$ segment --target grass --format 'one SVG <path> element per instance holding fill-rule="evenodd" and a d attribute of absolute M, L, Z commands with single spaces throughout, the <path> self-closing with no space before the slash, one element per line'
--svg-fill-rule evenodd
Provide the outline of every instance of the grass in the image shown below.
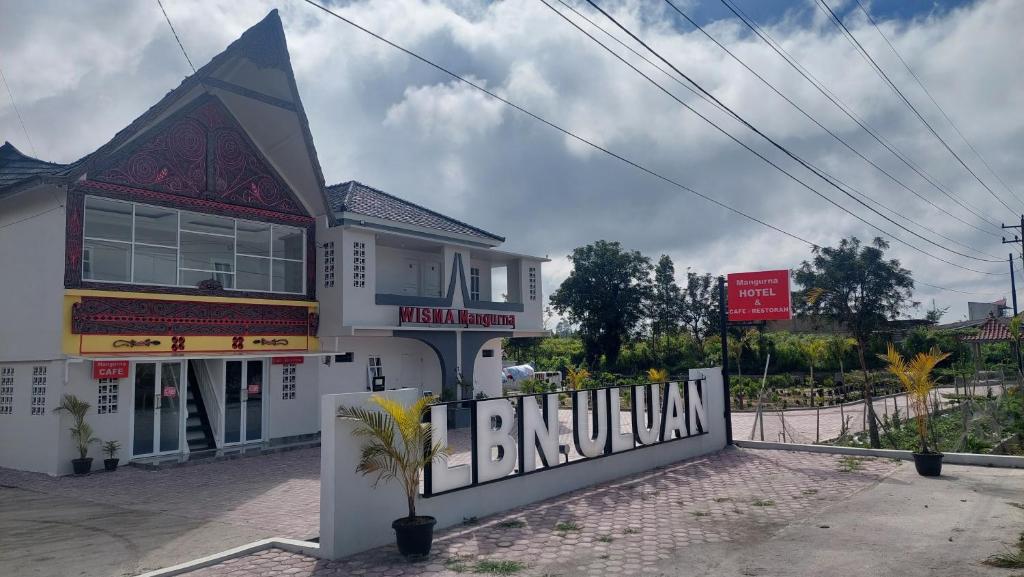
<path fill-rule="evenodd" d="M 504 529 L 513 529 L 525 527 L 526 523 L 520 519 L 511 519 L 509 520 L 503 521 L 498 524 L 498 527 Z"/>
<path fill-rule="evenodd" d="M 839 459 L 838 464 L 840 472 L 854 472 L 863 469 L 862 461 L 865 459 L 856 457 L 844 456 Z"/>
<path fill-rule="evenodd" d="M 982 562 L 985 564 L 994 567 L 1005 568 L 1024 568 L 1024 549 L 1018 548 L 1016 551 L 1008 550 L 1002 553 L 993 554 Z"/>
<path fill-rule="evenodd" d="M 800 492 L 804 495 L 814 495 L 818 493 L 818 489 L 805 489 Z"/>
<path fill-rule="evenodd" d="M 561 532 L 563 533 L 573 531 L 579 531 L 580 527 L 577 523 L 573 521 L 567 522 L 558 522 L 554 527 L 555 531 Z"/>
<path fill-rule="evenodd" d="M 446 559 L 444 564 L 446 569 L 459 573 L 465 572 L 470 570 L 470 567 L 467 562 L 472 558 L 459 555 Z"/>
<path fill-rule="evenodd" d="M 499 575 L 511 575 L 517 573 L 525 568 L 525 564 L 517 561 L 503 560 L 489 560 L 485 559 L 477 562 L 472 571 L 476 573 Z"/>
<path fill-rule="evenodd" d="M 640 528 L 629 527 L 624 529 L 622 532 L 624 535 L 628 535 L 637 534 L 641 532 Z"/>
<path fill-rule="evenodd" d="M 610 535 L 600 535 L 597 537 L 597 541 L 604 543 L 610 543 L 614 541 L 614 538 Z"/>
<path fill-rule="evenodd" d="M 752 502 L 752 506 L 763 507 L 770 507 L 776 505 L 775 501 L 771 500 L 758 499 Z"/>
<path fill-rule="evenodd" d="M 717 497 L 713 498 L 713 502 L 720 503 L 732 500 L 731 499 L 730 497 Z"/>
<path fill-rule="evenodd" d="M 692 514 L 696 517 L 705 517 L 710 515 L 711 514 L 705 511 L 693 511 Z"/>

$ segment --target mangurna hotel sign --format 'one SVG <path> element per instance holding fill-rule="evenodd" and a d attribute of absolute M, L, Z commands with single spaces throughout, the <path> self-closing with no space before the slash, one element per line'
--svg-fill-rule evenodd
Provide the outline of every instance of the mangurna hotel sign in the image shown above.
<path fill-rule="evenodd" d="M 439 460 L 424 471 L 424 498 L 485 484 L 497 482 L 670 442 L 683 442 L 708 433 L 705 380 L 701 378 L 685 382 L 591 389 L 561 393 L 526 395 L 471 401 L 470 460 L 469 464 L 452 464 Z M 448 445 L 448 403 L 431 406 L 429 419 L 434 441 Z M 570 412 L 571 441 L 567 435 L 560 442 L 560 434 L 565 423 L 558 417 L 561 411 Z M 570 461 L 568 445 L 571 442 L 577 456 Z M 562 395 L 568 395 L 568 409 L 561 406 Z"/>

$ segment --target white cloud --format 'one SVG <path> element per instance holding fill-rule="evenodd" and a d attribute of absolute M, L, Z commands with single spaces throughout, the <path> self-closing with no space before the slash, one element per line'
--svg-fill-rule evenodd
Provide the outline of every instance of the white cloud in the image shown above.
<path fill-rule="evenodd" d="M 671 254 L 680 272 L 688 266 L 718 274 L 743 269 L 795 266 L 810 253 L 806 247 L 585 147 L 303 3 L 287 3 L 281 9 L 299 85 L 325 172 L 331 182 L 355 178 L 508 237 L 508 249 L 555 256 L 544 272 L 545 292 L 550 293 L 569 270 L 564 257 L 572 248 L 600 238 L 618 240 L 649 255 Z M 867 239 L 877 233 L 764 165 L 644 81 L 541 4 L 532 0 L 427 2 L 379 0 L 335 7 L 348 17 L 464 75 L 472 77 L 548 119 L 748 213 L 825 245 L 851 234 Z M 189 71 L 155 4 L 41 2 L 21 5 L 0 18 L 0 60 L 42 158 L 67 162 L 94 150 L 171 89 Z M 1005 180 L 1024 197 L 1024 168 L 1017 156 L 1024 143 L 1024 118 L 1015 110 L 1024 98 L 1024 77 L 1018 70 L 1024 14 L 1012 0 L 980 0 L 965 6 L 880 25 L 946 110 Z M 614 14 L 687 73 L 772 136 L 903 215 L 925 222 L 928 229 L 996 254 L 1005 253 L 997 238 L 970 228 L 924 205 L 822 133 L 701 35 L 676 19 L 659 4 L 630 0 L 617 5 Z M 859 114 L 950 190 L 998 222 L 1015 219 L 959 166 L 808 1 L 761 25 Z M 871 140 L 736 20 L 708 22 L 707 29 L 806 110 L 923 195 L 963 217 L 978 222 Z M 272 2 L 176 1 L 165 3 L 194 62 L 200 66 L 273 7 Z M 952 131 L 867 22 L 854 9 L 845 22 L 945 138 L 993 189 L 1016 204 Z M 893 242 L 892 251 L 922 282 L 1001 295 L 1007 292 L 1007 278 L 974 274 L 945 265 Z M 18 121 L 4 94 L 0 94 L 0 136 L 27 150 Z M 968 297 L 921 287 L 916 298 L 951 306 L 958 317 Z M 709 112 L 716 121 L 772 158 L 793 166 L 720 113 Z M 678 85 L 631 57 L 654 77 L 702 111 L 712 110 Z M 794 172 L 857 213 L 868 213 L 798 168 Z M 944 252 L 946 259 L 1001 273 L 1006 265 L 971 262 Z M 612 25 L 581 4 L 578 8 L 613 31 Z"/>

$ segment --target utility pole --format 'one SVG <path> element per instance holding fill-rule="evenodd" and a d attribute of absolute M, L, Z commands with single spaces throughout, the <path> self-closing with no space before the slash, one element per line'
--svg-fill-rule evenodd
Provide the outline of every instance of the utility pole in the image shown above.
<path fill-rule="evenodd" d="M 1014 233 L 1013 238 L 1008 240 L 1004 236 L 1002 239 L 1002 244 L 1020 244 L 1021 248 L 1022 262 L 1024 262 L 1024 236 L 1024 214 L 1022 214 L 1020 220 L 1020 224 L 1016 225 L 1001 225 L 1001 229 L 1017 229 L 1021 231 L 1021 235 Z M 1015 277 L 1013 252 L 1010 252 L 1009 257 L 1011 284 L 1011 290 L 1014 317 L 1018 314 L 1017 295 L 1015 284 Z"/>

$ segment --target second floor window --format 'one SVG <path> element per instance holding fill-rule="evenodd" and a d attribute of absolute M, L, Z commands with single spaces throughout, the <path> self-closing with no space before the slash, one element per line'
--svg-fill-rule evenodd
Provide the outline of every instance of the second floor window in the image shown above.
<path fill-rule="evenodd" d="M 473 266 L 470 270 L 470 299 L 474 301 L 480 301 L 480 269 Z"/>
<path fill-rule="evenodd" d="M 85 205 L 83 255 L 83 280 L 189 287 L 213 280 L 226 289 L 249 291 L 303 294 L 305 290 L 305 231 L 299 228 L 184 211 L 88 196 Z"/>

